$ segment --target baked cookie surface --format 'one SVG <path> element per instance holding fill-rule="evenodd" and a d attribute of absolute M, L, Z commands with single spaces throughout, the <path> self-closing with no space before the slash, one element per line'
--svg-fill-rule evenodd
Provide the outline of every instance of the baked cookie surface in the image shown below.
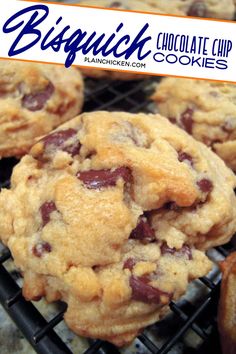
<path fill-rule="evenodd" d="M 28 299 L 36 299 L 45 295 L 50 302 L 61 298 L 69 304 L 65 319 L 75 332 L 85 336 L 106 339 L 118 345 L 129 343 L 142 328 L 160 319 L 168 310 L 167 305 L 171 299 L 177 300 L 186 290 L 188 282 L 206 274 L 211 268 L 211 263 L 202 251 L 212 246 L 226 242 L 236 230 L 236 204 L 234 192 L 235 177 L 219 158 L 206 147 L 160 116 L 141 114 L 94 112 L 78 116 L 38 142 L 13 170 L 11 189 L 0 191 L 0 237 L 10 249 L 16 264 L 24 274 L 24 296 Z"/>
<path fill-rule="evenodd" d="M 157 1 L 154 5 L 151 1 L 133 0 L 120 0 L 116 1 L 110 0 L 84 0 L 80 1 L 77 1 L 77 4 L 82 5 L 94 6 L 95 7 L 114 8 L 127 10 L 153 12 L 158 8 L 158 3 Z M 163 12 L 159 8 L 160 12 Z"/>
<path fill-rule="evenodd" d="M 146 0 L 145 2 L 152 6 L 156 6 L 162 11 L 169 14 L 179 15 L 183 15 L 197 17 L 201 17 L 231 20 L 234 18 L 235 12 L 235 5 L 233 0 L 172 0 Z"/>
<path fill-rule="evenodd" d="M 236 85 L 186 79 L 166 78 L 161 81 L 160 85 L 158 85 L 155 93 L 152 98 L 157 103 L 160 113 L 168 117 L 171 122 L 176 124 L 185 130 L 195 138 L 213 149 L 226 163 L 231 168 L 236 172 Z"/>
<path fill-rule="evenodd" d="M 17 61 L 6 61 L 0 60 L 0 157 L 20 156 L 28 152 L 36 137 L 41 136 L 49 132 L 67 120 L 78 114 L 81 110 L 83 102 L 83 81 L 80 72 L 73 68 L 67 69 L 61 66 L 45 64 L 29 63 Z"/>
<path fill-rule="evenodd" d="M 141 11 L 164 13 L 169 14 L 185 16 L 201 17 L 205 18 L 206 17 L 220 19 L 233 20 L 235 13 L 235 0 L 183 0 L 137 0 L 121 0 L 117 1 L 109 0 L 84 0 L 76 2 L 79 4 L 102 7 L 113 8 L 120 8 L 128 10 Z"/>

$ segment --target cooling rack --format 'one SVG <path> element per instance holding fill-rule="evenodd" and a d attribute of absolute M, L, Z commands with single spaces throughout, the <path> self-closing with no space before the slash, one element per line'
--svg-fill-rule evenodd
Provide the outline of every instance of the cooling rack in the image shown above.
<path fill-rule="evenodd" d="M 170 307 L 171 313 L 167 318 L 145 330 L 135 341 L 135 346 L 131 353 L 143 354 L 203 354 L 211 352 L 215 354 L 221 354 L 220 349 L 219 336 L 217 330 L 217 310 L 220 287 L 220 277 L 219 272 L 216 268 L 213 273 L 194 282 L 194 289 L 190 290 L 190 296 L 184 297 L 177 303 L 171 302 Z M 6 269 L 5 264 L 11 257 L 9 250 L 5 248 L 0 255 L 0 302 L 10 316 L 37 353 L 44 354 L 62 354 L 72 353 L 70 348 L 54 329 L 63 319 L 63 315 L 66 310 L 66 305 L 61 303 L 60 310 L 54 317 L 47 321 L 32 303 L 24 300 L 20 287 L 10 272 Z M 90 79 L 86 80 L 85 102 L 84 111 L 103 110 L 113 111 L 152 112 L 152 104 L 147 98 L 158 78 L 139 81 L 121 82 L 97 81 Z M 118 354 L 123 352 L 111 344 L 100 340 L 90 340 L 87 350 L 82 350 L 79 346 L 73 354 Z M 12 169 L 17 162 L 17 159 L 2 159 L 0 163 L 0 188 L 10 186 L 9 180 Z M 219 247 L 211 251 L 209 256 L 214 259 L 224 259 L 233 249 L 233 245 L 229 244 L 223 247 Z M 132 350 L 126 349 L 125 353 L 130 354 Z"/>

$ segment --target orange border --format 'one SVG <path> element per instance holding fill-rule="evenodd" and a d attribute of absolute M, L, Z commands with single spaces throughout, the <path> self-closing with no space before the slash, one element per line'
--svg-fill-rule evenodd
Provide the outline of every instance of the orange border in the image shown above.
<path fill-rule="evenodd" d="M 201 80 L 215 82 L 219 82 L 236 84 L 236 81 L 222 80 L 212 79 L 202 78 L 187 76 L 182 76 L 170 74 L 166 74 L 147 72 L 135 71 L 115 69 L 109 68 L 104 68 L 91 66 L 87 66 L 74 64 L 71 66 L 74 67 L 89 69 L 89 68 L 94 69 L 105 71 L 111 71 L 125 73 L 133 73 L 139 75 L 158 76 L 165 77 L 184 78 L 188 79 Z M 64 68 L 64 64 L 62 63 L 49 62 L 37 60 L 32 60 L 13 58 L 15 59 L 11 58 L 0 57 L 0 60 L 6 60 L 30 62 L 34 63 L 49 64 L 63 66 Z"/>
<path fill-rule="evenodd" d="M 104 7 L 91 6 L 76 4 L 60 3 L 52 1 L 23 0 L 28 2 L 48 4 L 52 4 L 61 6 L 65 6 L 78 7 L 87 8 L 100 9 L 110 11 L 115 11 L 137 13 L 156 15 L 158 16 L 173 17 L 188 19 L 193 19 L 203 21 L 223 22 L 236 24 L 236 22 L 232 20 L 224 20 L 207 18 L 203 18 L 186 16 L 167 14 L 163 14 L 148 12 L 132 10 L 104 8 Z M 191 79 L 208 81 L 217 82 L 222 82 L 236 84 L 236 81 L 221 80 L 184 76 L 177 75 L 165 74 L 146 72 L 127 70 L 114 69 L 110 68 L 105 68 L 90 66 L 79 65 L 73 64 L 72 66 L 84 68 L 88 69 L 89 68 L 97 70 L 108 71 L 112 71 L 124 73 L 134 73 L 138 75 L 142 75 L 167 77 L 184 78 Z M 7 57 L 9 58 L 0 57 L 0 59 L 5 60 L 11 60 L 29 62 L 35 62 L 45 64 L 50 64 L 64 66 L 64 63 L 47 62 L 49 61 L 32 60 L 13 58 Z"/>

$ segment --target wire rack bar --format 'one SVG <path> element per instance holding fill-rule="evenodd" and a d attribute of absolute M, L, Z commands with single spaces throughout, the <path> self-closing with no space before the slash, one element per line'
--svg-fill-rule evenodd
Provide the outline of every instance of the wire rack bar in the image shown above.
<path fill-rule="evenodd" d="M 194 322 L 198 317 L 204 310 L 208 305 L 211 299 L 210 296 L 210 294 L 202 304 L 195 312 L 185 323 L 170 340 L 166 342 L 158 352 L 157 354 L 167 354 L 174 346 L 177 342 L 185 333 L 192 325 Z"/>
<path fill-rule="evenodd" d="M 4 249 L 4 250 L 1 255 L 0 258 L 0 264 L 4 263 L 6 261 L 11 258 L 11 254 L 9 250 L 8 249 Z"/>
<path fill-rule="evenodd" d="M 24 335 L 34 348 L 38 354 L 73 354 L 56 333 L 52 330 L 45 334 L 41 340 L 37 344 L 33 340 L 34 334 L 38 332 L 42 328 L 47 327 L 47 322 L 31 303 L 26 301 L 22 296 L 17 297 L 17 301 L 9 306 L 9 303 L 11 303 L 13 297 L 19 294 L 20 289 L 19 287 L 6 270 L 3 265 L 0 265 L 0 277 L 1 281 L 0 292 L 0 302 L 4 308 L 8 313 L 12 319 L 21 330 Z"/>
<path fill-rule="evenodd" d="M 185 314 L 177 304 L 173 302 L 171 302 L 170 307 L 172 311 L 180 317 L 183 322 L 184 320 L 184 322 L 188 320 L 189 316 Z M 201 338 L 205 340 L 207 337 L 206 333 L 196 324 L 194 323 L 192 323 L 191 327 Z"/>
<path fill-rule="evenodd" d="M 65 308 L 59 313 L 49 322 L 41 329 L 34 334 L 33 339 L 36 345 L 51 329 L 52 329 L 62 321 L 63 319 L 64 314 L 66 310 L 66 305 Z"/>

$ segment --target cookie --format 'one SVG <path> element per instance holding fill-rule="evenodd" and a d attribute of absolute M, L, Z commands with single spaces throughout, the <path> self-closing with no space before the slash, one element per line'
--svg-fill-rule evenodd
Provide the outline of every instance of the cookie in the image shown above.
<path fill-rule="evenodd" d="M 78 4 L 83 5 L 102 7 L 109 8 L 115 8 L 129 10 L 137 11 L 154 12 L 158 12 L 162 13 L 162 11 L 156 7 L 149 5 L 146 1 L 134 0 L 122 0 L 118 1 L 106 0 L 86 0 L 78 2 Z M 102 70 L 90 68 L 81 68 L 82 73 L 86 76 L 96 79 L 124 80 L 135 80 L 146 79 L 150 76 L 137 73 L 122 72 L 106 70 Z"/>
<path fill-rule="evenodd" d="M 221 263 L 221 267 L 223 275 L 221 286 L 221 291 L 219 307 L 218 322 L 219 330 L 221 337 L 221 342 L 223 354 L 234 354 L 236 351 L 236 327 L 235 322 L 236 300 L 236 251 L 227 257 L 225 261 Z"/>
<path fill-rule="evenodd" d="M 8 61 L 0 60 L 0 157 L 20 156 L 28 152 L 33 143 L 35 138 L 43 135 L 51 131 L 59 125 L 77 115 L 81 110 L 83 99 L 83 83 L 81 75 L 78 70 L 73 68 L 67 69 L 61 66 L 55 65 L 31 63 L 16 61 Z"/>
<path fill-rule="evenodd" d="M 154 12 L 158 9 L 161 13 L 162 11 L 158 7 L 158 6 L 157 2 L 153 3 L 145 0 L 144 1 L 140 0 L 121 0 L 117 1 L 109 0 L 83 0 L 81 1 L 77 1 L 77 4 L 87 6 L 91 6 L 98 7 L 122 9 L 126 10 L 135 11 Z"/>
<path fill-rule="evenodd" d="M 168 117 L 170 121 L 178 125 L 192 135 L 197 139 L 213 149 L 226 163 L 231 168 L 236 172 L 236 86 L 232 84 L 228 84 L 188 79 L 165 78 L 161 82 L 152 98 L 157 103 L 160 113 Z"/>
<path fill-rule="evenodd" d="M 201 17 L 230 20 L 234 19 L 235 11 L 235 7 L 234 0 L 183 0 L 168 0 L 170 1 L 162 0 L 146 0 L 146 4 L 147 3 L 152 6 L 156 6 L 161 10 L 166 13 L 170 14 L 179 15 L 183 14 L 189 16 L 197 17 Z"/>
<path fill-rule="evenodd" d="M 64 319 L 74 331 L 84 336 L 104 339 L 119 345 L 127 344 L 145 327 L 160 319 L 168 310 L 170 299 L 176 300 L 187 290 L 188 282 L 208 273 L 212 265 L 202 250 L 228 241 L 236 229 L 236 199 L 233 191 L 236 181 L 234 175 L 214 153 L 163 117 L 154 115 L 116 112 L 94 112 L 80 115 L 39 141 L 14 169 L 10 190 L 3 189 L 0 194 L 0 237 L 12 252 L 16 265 L 24 275 L 23 295 L 28 299 L 38 299 L 45 295 L 48 301 L 61 299 L 69 304 Z"/>

